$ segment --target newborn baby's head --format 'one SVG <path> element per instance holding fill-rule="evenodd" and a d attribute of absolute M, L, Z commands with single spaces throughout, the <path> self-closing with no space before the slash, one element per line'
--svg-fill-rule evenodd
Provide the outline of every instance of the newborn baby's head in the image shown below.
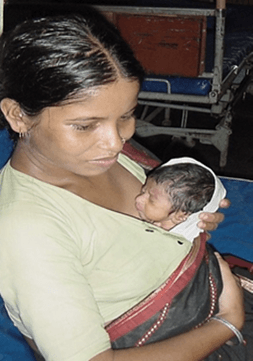
<path fill-rule="evenodd" d="M 141 219 L 154 224 L 168 230 L 187 219 L 190 214 L 200 211 L 211 199 L 214 191 L 215 183 L 213 175 L 207 169 L 195 164 L 189 163 L 183 163 L 160 167 L 151 172 L 148 176 L 146 182 L 143 186 L 141 192 L 135 199 L 135 205 Z"/>

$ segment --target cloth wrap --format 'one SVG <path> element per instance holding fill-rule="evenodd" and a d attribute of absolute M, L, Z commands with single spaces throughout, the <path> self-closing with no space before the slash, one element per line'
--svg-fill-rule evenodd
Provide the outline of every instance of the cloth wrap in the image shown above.
<path fill-rule="evenodd" d="M 192 250 L 185 258 L 166 282 L 145 299 L 127 312 L 106 326 L 106 329 L 109 334 L 111 341 L 112 349 L 123 349 L 133 347 L 140 347 L 144 345 L 164 340 L 202 326 L 206 322 L 215 314 L 218 313 L 218 300 L 222 290 L 222 282 L 219 265 L 217 259 L 211 246 L 206 243 L 206 234 L 201 232 L 199 245 L 194 242 Z M 233 337 L 228 344 L 225 344 L 206 358 L 205 361 L 215 361 L 219 360 L 228 361 L 253 361 L 253 294 L 243 289 L 244 293 L 245 323 L 242 332 L 246 344 L 239 344 L 236 337 Z M 252 278 L 248 271 L 241 269 L 237 269 L 237 274 Z"/>
<path fill-rule="evenodd" d="M 176 164 L 185 163 L 190 163 L 198 165 L 206 169 L 213 175 L 215 182 L 215 187 L 214 192 L 210 201 L 201 211 L 191 214 L 186 221 L 174 227 L 170 232 L 181 235 L 191 242 L 198 236 L 200 232 L 204 232 L 196 225 L 199 221 L 199 217 L 200 213 L 205 212 L 216 212 L 219 207 L 220 202 L 226 195 L 226 190 L 220 180 L 211 169 L 206 166 L 200 162 L 192 158 L 188 157 L 184 157 L 180 158 L 175 158 L 162 165 L 162 167 Z"/>
<path fill-rule="evenodd" d="M 222 290 L 222 283 L 220 271 L 217 260 L 210 247 L 206 243 L 206 234 L 202 232 L 200 241 L 194 244 L 191 251 L 180 264 L 167 281 L 144 300 L 126 313 L 105 327 L 109 333 L 113 348 L 117 349 L 138 346 L 158 341 L 174 336 L 200 325 L 214 315 L 218 310 L 218 298 Z"/>

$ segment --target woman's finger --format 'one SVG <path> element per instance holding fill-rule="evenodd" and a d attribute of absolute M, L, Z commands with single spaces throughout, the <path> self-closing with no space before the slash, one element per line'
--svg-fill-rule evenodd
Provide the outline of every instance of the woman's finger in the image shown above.
<path fill-rule="evenodd" d="M 204 212 L 200 214 L 199 219 L 200 217 L 200 222 L 198 223 L 198 227 L 206 231 L 211 231 L 215 230 L 218 226 L 224 219 L 224 216 L 221 212 L 211 213 Z"/>
<path fill-rule="evenodd" d="M 224 214 L 219 212 L 211 213 L 207 212 L 203 212 L 199 215 L 199 219 L 204 222 L 207 223 L 217 223 L 217 224 L 223 221 L 224 219 Z"/>
<path fill-rule="evenodd" d="M 225 198 L 226 199 L 222 199 L 219 204 L 220 208 L 229 208 L 231 204 L 230 200 Z"/>

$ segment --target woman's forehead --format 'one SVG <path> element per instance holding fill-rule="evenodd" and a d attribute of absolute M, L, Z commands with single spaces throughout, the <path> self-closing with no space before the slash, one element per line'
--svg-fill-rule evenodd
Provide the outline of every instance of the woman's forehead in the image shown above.
<path fill-rule="evenodd" d="M 103 98 L 109 97 L 112 95 L 116 96 L 116 97 L 120 95 L 120 92 L 123 92 L 125 103 L 128 99 L 127 96 L 129 92 L 133 94 L 134 97 L 138 95 L 139 90 L 140 86 L 139 82 L 136 80 L 130 80 L 121 78 L 117 81 L 111 82 L 111 83 L 93 87 L 86 89 L 81 90 L 77 93 L 68 99 L 63 101 L 58 105 L 62 106 L 74 104 L 78 105 L 84 105 L 93 101 L 95 101 L 99 98 Z"/>
<path fill-rule="evenodd" d="M 88 95 L 86 94 L 70 101 L 61 103 L 56 106 L 45 108 L 43 112 L 44 116 L 49 117 L 52 119 L 59 116 L 66 120 L 102 119 L 112 117 L 117 117 L 129 114 L 136 108 L 138 95 L 138 82 L 135 83 L 131 82 L 125 82 L 121 83 L 113 83 L 107 86 L 102 86 L 98 88 L 94 88 L 93 93 Z"/>

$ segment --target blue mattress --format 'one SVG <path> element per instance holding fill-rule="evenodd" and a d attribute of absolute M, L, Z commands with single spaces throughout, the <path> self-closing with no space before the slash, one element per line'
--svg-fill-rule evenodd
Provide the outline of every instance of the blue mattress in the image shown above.
<path fill-rule="evenodd" d="M 149 80 L 152 76 L 149 76 L 142 84 L 142 91 L 150 92 L 167 93 L 177 94 L 200 95 L 208 95 L 211 88 L 211 84 L 210 79 L 199 78 L 179 77 L 158 77 L 154 76 L 155 81 Z M 169 90 L 165 81 L 169 82 Z M 157 80 L 161 79 L 161 81 L 157 81 Z"/>

